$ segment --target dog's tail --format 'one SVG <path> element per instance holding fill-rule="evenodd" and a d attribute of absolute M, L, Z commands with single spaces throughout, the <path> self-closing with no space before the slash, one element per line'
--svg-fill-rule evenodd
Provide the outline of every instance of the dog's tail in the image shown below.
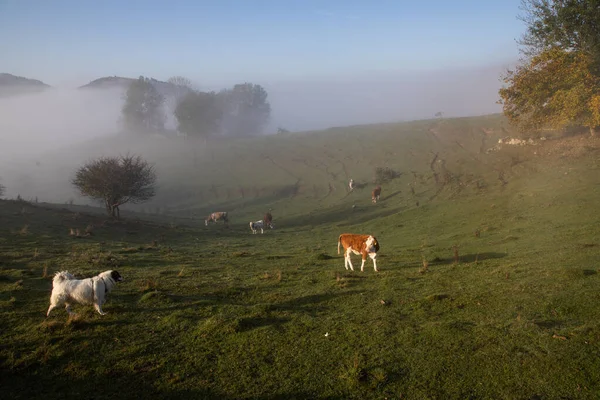
<path fill-rule="evenodd" d="M 73 275 L 67 271 L 61 271 L 56 273 L 53 279 L 53 286 L 54 286 L 66 280 L 71 280 L 76 278 Z"/>

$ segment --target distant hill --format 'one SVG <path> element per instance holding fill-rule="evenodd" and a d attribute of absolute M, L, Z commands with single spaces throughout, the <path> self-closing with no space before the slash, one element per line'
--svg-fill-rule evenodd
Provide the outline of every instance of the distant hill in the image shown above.
<path fill-rule="evenodd" d="M 51 87 L 41 81 L 13 75 L 8 73 L 0 73 L 0 97 L 7 97 L 16 95 L 41 92 Z"/>
<path fill-rule="evenodd" d="M 79 89 L 121 89 L 126 90 L 132 82 L 136 80 L 136 78 L 132 78 L 115 76 L 108 76 L 96 79 L 85 85 L 79 87 Z M 168 97 L 181 94 L 182 87 L 173 84 L 168 82 L 161 81 L 151 78 L 150 80 L 159 92 L 165 96 Z"/>

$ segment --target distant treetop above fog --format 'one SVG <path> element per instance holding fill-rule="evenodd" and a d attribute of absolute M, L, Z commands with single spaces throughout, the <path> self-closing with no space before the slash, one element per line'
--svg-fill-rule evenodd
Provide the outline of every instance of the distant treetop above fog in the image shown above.
<path fill-rule="evenodd" d="M 124 90 L 128 89 L 132 82 L 136 81 L 138 78 L 133 78 L 114 76 L 108 76 L 96 79 L 85 85 L 79 87 L 79 89 L 109 89 L 120 88 Z M 171 96 L 179 94 L 182 88 L 178 85 L 170 82 L 160 81 L 153 78 L 147 78 L 152 85 L 158 90 L 158 92 L 164 96 Z"/>

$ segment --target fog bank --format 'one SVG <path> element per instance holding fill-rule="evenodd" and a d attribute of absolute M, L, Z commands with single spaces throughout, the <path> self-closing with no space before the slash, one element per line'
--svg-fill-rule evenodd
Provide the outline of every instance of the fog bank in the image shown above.
<path fill-rule="evenodd" d="M 12 97 L 0 98 L 0 159 L 4 161 L 16 161 L 26 156 L 30 156 L 96 137 L 113 134 L 117 131 L 122 103 L 122 91 L 116 89 L 98 90 L 56 89 L 52 88 L 41 93 L 27 94 Z"/>

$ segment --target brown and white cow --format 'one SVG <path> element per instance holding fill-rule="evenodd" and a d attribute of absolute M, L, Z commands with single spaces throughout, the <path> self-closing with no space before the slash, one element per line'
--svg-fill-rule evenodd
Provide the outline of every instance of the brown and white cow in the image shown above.
<path fill-rule="evenodd" d="M 379 200 L 381 192 L 381 186 L 378 185 L 378 186 L 373 189 L 372 194 L 372 202 L 375 203 Z"/>
<path fill-rule="evenodd" d="M 264 215 L 263 222 L 264 222 L 264 226 L 267 227 L 273 228 L 272 222 L 273 218 L 270 212 L 268 212 Z"/>
<path fill-rule="evenodd" d="M 212 212 L 205 220 L 205 225 L 208 226 L 209 222 L 213 221 L 211 222 L 217 223 L 217 221 L 221 221 L 221 220 L 225 223 L 223 224 L 228 224 L 228 213 L 226 212 Z"/>
<path fill-rule="evenodd" d="M 379 243 L 375 237 L 371 235 L 350 234 L 346 233 L 339 236 L 338 243 L 338 254 L 340 254 L 340 245 L 342 245 L 344 249 L 345 265 L 346 270 L 348 270 L 348 265 L 353 272 L 354 270 L 351 260 L 351 253 L 362 256 L 361 272 L 364 272 L 364 266 L 367 256 L 368 256 L 372 259 L 375 271 L 377 271 L 376 260 L 376 254 L 380 247 Z"/>

